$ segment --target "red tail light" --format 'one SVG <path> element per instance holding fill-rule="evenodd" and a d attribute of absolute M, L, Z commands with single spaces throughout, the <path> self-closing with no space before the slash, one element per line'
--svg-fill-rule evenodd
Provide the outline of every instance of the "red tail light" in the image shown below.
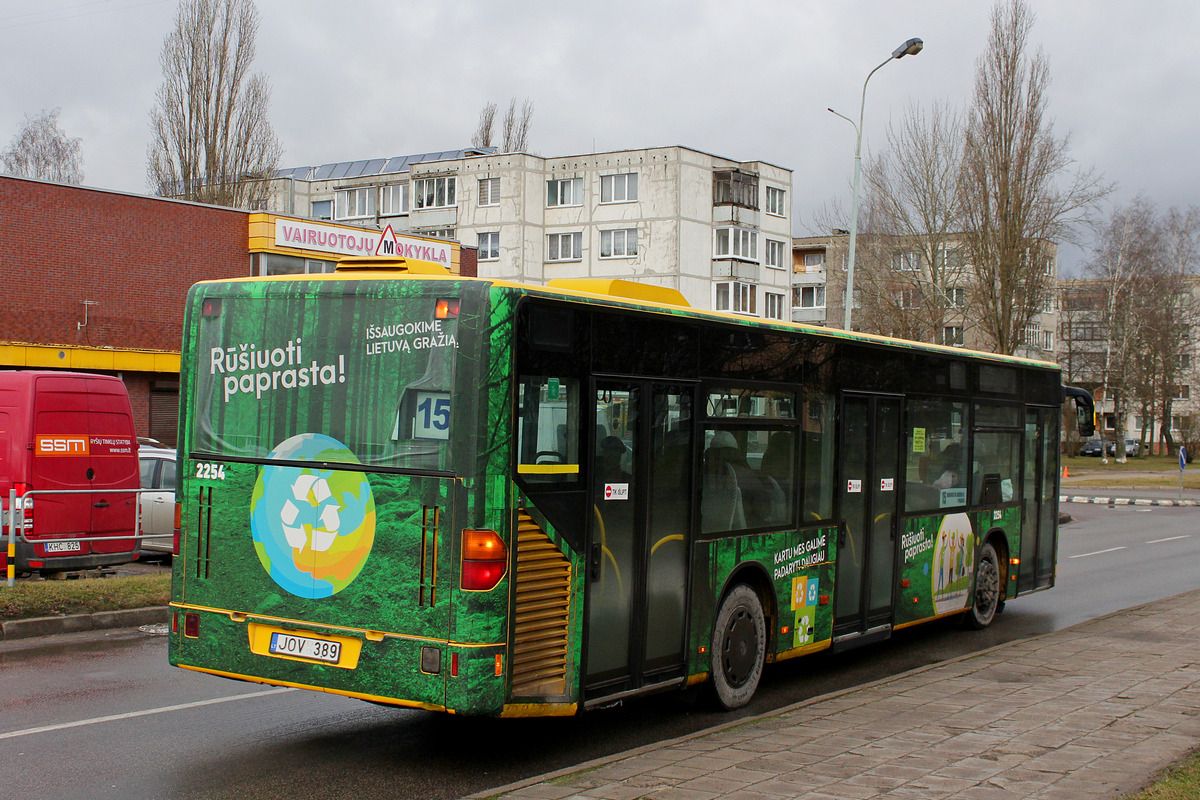
<path fill-rule="evenodd" d="M 470 591 L 488 591 L 494 588 L 505 575 L 507 567 L 507 548 L 503 541 L 495 531 L 479 529 L 464 529 L 462 541 L 462 569 L 460 585 L 462 589 Z"/>
<path fill-rule="evenodd" d="M 24 529 L 29 530 L 33 528 L 33 497 L 24 497 L 25 494 L 33 489 L 32 485 L 24 482 L 14 482 L 13 487 L 18 498 L 24 498 L 18 507 L 22 509 L 23 517 L 23 525 Z"/>
<path fill-rule="evenodd" d="M 181 547 L 181 522 L 182 504 L 178 502 L 175 505 L 172 549 L 172 555 L 177 557 L 180 553 Z"/>
<path fill-rule="evenodd" d="M 197 613 L 191 612 L 186 612 L 184 616 L 184 635 L 189 638 L 199 638 L 199 617 Z"/>

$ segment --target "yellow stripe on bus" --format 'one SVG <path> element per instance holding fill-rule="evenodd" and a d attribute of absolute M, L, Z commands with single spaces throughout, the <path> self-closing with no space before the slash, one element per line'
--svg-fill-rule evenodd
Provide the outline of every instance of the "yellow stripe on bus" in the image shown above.
<path fill-rule="evenodd" d="M 520 464 L 516 467 L 519 474 L 578 474 L 580 470 L 579 465 L 565 464 Z"/>

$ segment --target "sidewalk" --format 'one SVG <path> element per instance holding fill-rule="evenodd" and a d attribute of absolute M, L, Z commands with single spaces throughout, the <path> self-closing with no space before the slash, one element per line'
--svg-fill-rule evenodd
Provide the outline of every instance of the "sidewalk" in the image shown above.
<path fill-rule="evenodd" d="M 1020 641 L 672 740 L 471 796 L 517 800 L 580 798 L 680 800 L 778 800 L 785 797 L 809 800 L 937 800 L 942 797 L 969 800 L 1093 800 L 1118 797 L 1142 789 L 1157 773 L 1200 745 L 1200 589 L 1033 639 Z"/>

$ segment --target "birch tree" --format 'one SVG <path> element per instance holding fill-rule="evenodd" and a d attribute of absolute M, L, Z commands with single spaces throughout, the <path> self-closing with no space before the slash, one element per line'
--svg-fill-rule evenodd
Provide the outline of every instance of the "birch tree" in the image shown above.
<path fill-rule="evenodd" d="M 0 163 L 5 174 L 81 185 L 83 179 L 81 145 L 81 139 L 68 137 L 59 125 L 60 107 L 49 111 L 44 110 L 37 116 L 26 115 L 25 125 L 12 141 L 9 147 L 0 154 Z"/>

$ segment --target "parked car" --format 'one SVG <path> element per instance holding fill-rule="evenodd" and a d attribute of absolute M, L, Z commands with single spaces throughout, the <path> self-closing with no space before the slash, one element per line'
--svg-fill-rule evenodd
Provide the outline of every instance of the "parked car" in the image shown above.
<path fill-rule="evenodd" d="M 1140 449 L 1140 441 L 1137 439 L 1124 439 L 1125 449 L 1125 453 L 1127 457 L 1135 457 L 1139 455 Z"/>
<path fill-rule="evenodd" d="M 1105 450 L 1104 443 L 1099 439 L 1089 439 L 1080 447 L 1079 456 L 1086 456 L 1099 457 Z"/>
<path fill-rule="evenodd" d="M 142 558 L 159 558 L 169 560 L 173 551 L 176 475 L 176 450 L 144 446 L 139 448 L 139 460 L 142 489 L 147 490 L 139 494 L 139 506 L 141 518 L 141 531 L 144 537 L 140 542 L 140 553 Z"/>

